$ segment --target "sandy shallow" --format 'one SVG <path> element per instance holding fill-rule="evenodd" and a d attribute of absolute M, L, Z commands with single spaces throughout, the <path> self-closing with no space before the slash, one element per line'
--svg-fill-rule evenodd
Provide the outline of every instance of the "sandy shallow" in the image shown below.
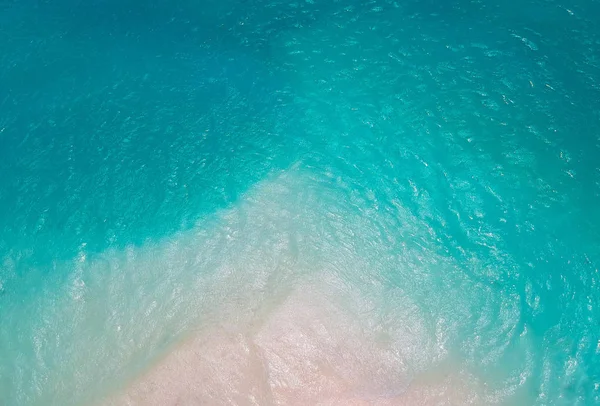
<path fill-rule="evenodd" d="M 290 292 L 249 317 L 232 317 L 232 309 L 225 310 L 219 322 L 198 332 L 169 353 L 157 364 L 120 393 L 105 401 L 103 405 L 386 405 L 485 405 L 482 388 L 473 377 L 444 361 L 419 371 L 419 351 L 426 351 L 426 344 L 418 325 L 381 329 L 375 319 L 373 307 L 350 300 L 340 300 L 341 297 L 351 298 L 352 292 L 343 293 L 329 290 L 330 284 L 313 281 Z"/>
<path fill-rule="evenodd" d="M 481 405 L 495 404 L 485 385 L 452 356 L 450 337 L 453 333 L 440 317 L 428 313 L 427 306 L 416 302 L 415 284 L 401 283 L 407 279 L 430 283 L 444 276 L 443 268 L 420 272 L 424 261 L 411 261 L 411 253 L 403 250 L 401 262 L 389 250 L 390 242 L 380 238 L 381 229 L 371 223 L 378 219 L 338 206 L 345 200 L 336 194 L 317 193 L 322 186 L 302 177 L 287 175 L 264 185 L 235 211 L 224 215 L 222 232 L 209 231 L 215 238 L 190 237 L 187 251 L 179 248 L 168 259 L 168 264 L 188 258 L 218 258 L 217 264 L 202 263 L 195 268 L 213 270 L 198 274 L 198 280 L 185 286 L 189 294 L 177 298 L 187 319 L 200 320 L 195 331 L 132 382 L 124 382 L 121 392 L 100 403 L 104 406 L 147 405 Z M 402 217 L 402 224 L 415 224 L 416 219 Z M 156 269 L 151 256 L 145 269 Z M 388 259 L 393 259 L 393 269 L 386 273 Z M 461 303 L 448 298 L 448 302 L 459 308 Z M 388 224 L 380 218 L 375 224 Z"/>

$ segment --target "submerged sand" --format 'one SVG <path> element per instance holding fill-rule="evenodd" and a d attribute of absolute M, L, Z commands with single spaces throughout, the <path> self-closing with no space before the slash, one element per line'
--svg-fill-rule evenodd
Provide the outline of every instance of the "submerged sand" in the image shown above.
<path fill-rule="evenodd" d="M 197 276 L 177 299 L 188 319 L 198 320 L 198 328 L 147 371 L 102 404 L 107 406 L 146 405 L 486 405 L 495 403 L 483 384 L 463 367 L 463 362 L 453 360 L 450 324 L 428 313 L 427 306 L 415 302 L 419 285 L 442 281 L 445 274 L 442 261 L 431 260 L 436 267 L 426 268 L 421 258 L 404 249 L 401 257 L 390 251 L 390 242 L 382 238 L 380 226 L 395 227 L 382 210 L 367 217 L 340 204 L 344 199 L 332 191 L 330 195 L 322 191 L 322 184 L 311 179 L 288 174 L 264 185 L 243 204 L 223 216 L 221 226 L 207 234 L 191 234 L 184 251 L 180 245 L 168 262 L 187 261 L 193 265 L 198 258 L 217 258 L 216 262 L 193 266 L 212 271 L 192 273 Z M 157 256 L 150 256 L 145 268 L 162 270 L 156 266 Z M 405 227 L 419 222 L 407 214 L 401 220 Z M 447 306 L 461 307 L 461 301 L 448 298 Z"/>
<path fill-rule="evenodd" d="M 327 281 L 314 281 L 276 299 L 265 309 L 253 312 L 253 317 L 234 317 L 232 308 L 224 310 L 219 321 L 181 344 L 121 393 L 107 400 L 104 405 L 409 405 L 479 405 L 486 404 L 479 384 L 468 374 L 452 367 L 442 359 L 438 364 L 419 366 L 419 352 L 427 349 L 417 325 L 385 330 L 373 323 L 377 309 L 362 303 L 351 304 L 352 292 L 331 291 Z"/>

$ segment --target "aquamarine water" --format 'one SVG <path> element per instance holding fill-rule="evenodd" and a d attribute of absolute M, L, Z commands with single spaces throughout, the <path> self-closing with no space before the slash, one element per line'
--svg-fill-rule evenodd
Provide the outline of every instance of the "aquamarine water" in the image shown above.
<path fill-rule="evenodd" d="M 373 305 L 368 310 L 390 325 L 418 325 L 406 363 L 411 371 L 428 371 L 448 358 L 484 383 L 487 403 L 513 405 L 600 405 L 600 3 L 594 0 L 502 2 L 461 0 L 457 2 L 357 0 L 315 1 L 226 0 L 216 1 L 1 1 L 0 8 L 0 405 L 88 405 L 126 384 L 177 342 L 208 322 L 217 307 L 234 298 L 255 304 L 294 285 L 304 274 L 329 276 Z"/>

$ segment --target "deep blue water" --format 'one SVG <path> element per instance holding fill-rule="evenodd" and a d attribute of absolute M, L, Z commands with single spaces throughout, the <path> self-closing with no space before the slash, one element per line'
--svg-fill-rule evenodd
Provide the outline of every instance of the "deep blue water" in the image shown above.
<path fill-rule="evenodd" d="M 318 266 L 337 262 L 341 251 L 365 263 L 347 262 L 335 265 L 349 285 L 363 286 L 359 274 L 369 269 L 411 299 L 425 328 L 423 353 L 433 354 L 414 369 L 434 368 L 439 359 L 450 356 L 485 382 L 498 404 L 591 405 L 600 403 L 600 31 L 600 3 L 593 1 L 458 2 L 408 1 L 157 1 L 150 4 L 131 1 L 0 1 L 0 402 L 4 405 L 86 404 L 133 377 L 161 352 L 202 323 L 202 311 L 192 311 L 190 303 L 212 295 L 203 278 L 233 260 L 248 263 L 243 275 L 247 278 L 281 249 Z M 305 248 L 281 248 L 269 236 L 279 228 L 268 220 L 271 213 L 286 219 L 285 239 L 307 241 Z M 249 216 L 253 231 L 242 221 L 228 221 L 233 215 Z M 269 192 L 283 181 L 289 190 L 284 193 Z M 146 312 L 151 303 L 159 303 L 157 313 Z M 114 323 L 119 333 L 105 333 Z M 246 286 L 231 286 L 230 295 Z M 398 323 L 406 316 L 397 308 Z"/>

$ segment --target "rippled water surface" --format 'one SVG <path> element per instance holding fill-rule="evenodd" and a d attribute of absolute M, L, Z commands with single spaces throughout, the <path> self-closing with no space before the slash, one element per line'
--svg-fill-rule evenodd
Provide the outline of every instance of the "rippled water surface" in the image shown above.
<path fill-rule="evenodd" d="M 0 405 L 175 404 L 407 404 L 592 405 L 600 403 L 600 29 L 600 3 L 594 0 L 512 2 L 340 0 L 271 1 L 251 0 L 137 2 L 133 0 L 0 1 Z"/>

